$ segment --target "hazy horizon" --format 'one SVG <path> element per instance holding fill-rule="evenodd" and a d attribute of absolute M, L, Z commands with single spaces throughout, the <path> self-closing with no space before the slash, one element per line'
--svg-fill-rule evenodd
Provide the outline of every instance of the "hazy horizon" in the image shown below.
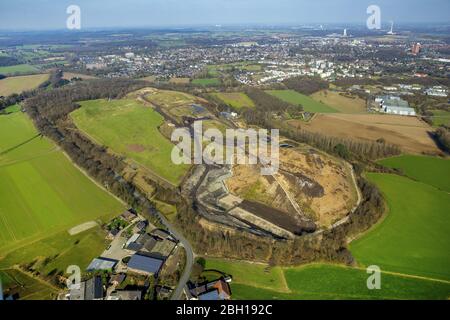
<path fill-rule="evenodd" d="M 426 2 L 422 0 L 358 0 L 356 4 L 354 0 L 316 0 L 315 2 L 299 0 L 279 0 L 275 2 L 270 0 L 108 0 L 16 0 L 0 2 L 0 30 L 32 31 L 53 30 L 64 29 L 68 15 L 65 11 L 69 5 L 78 5 L 81 9 L 81 29 L 141 28 L 188 27 L 222 25 L 226 26 L 241 25 L 297 25 L 318 23 L 329 24 L 364 24 L 368 16 L 366 10 L 369 5 L 375 4 L 381 8 L 381 18 L 384 25 L 393 20 L 396 24 L 415 23 L 449 23 L 450 1 L 446 0 L 430 0 Z"/>

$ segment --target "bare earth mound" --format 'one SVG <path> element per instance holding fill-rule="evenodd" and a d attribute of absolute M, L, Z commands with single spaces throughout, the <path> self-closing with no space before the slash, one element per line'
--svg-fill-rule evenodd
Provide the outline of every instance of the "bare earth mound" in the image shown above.
<path fill-rule="evenodd" d="M 280 170 L 275 176 L 260 176 L 260 169 L 255 165 L 237 165 L 233 167 L 233 176 L 225 181 L 231 193 L 249 201 L 261 203 L 275 209 L 277 213 L 283 212 L 292 218 L 304 220 L 304 217 L 320 226 L 328 226 L 342 218 L 349 212 L 356 201 L 356 191 L 351 178 L 350 169 L 337 161 L 314 150 L 300 151 L 296 149 L 280 149 Z M 279 220 L 289 221 L 287 217 Z M 289 199 L 293 199 L 294 205 Z"/>

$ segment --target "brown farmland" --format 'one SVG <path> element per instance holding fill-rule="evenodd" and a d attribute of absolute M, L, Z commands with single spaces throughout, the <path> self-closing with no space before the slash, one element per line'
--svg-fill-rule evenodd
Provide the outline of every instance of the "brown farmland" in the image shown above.
<path fill-rule="evenodd" d="M 289 122 L 290 125 L 307 131 L 344 138 L 373 141 L 382 138 L 388 143 L 398 145 L 403 151 L 413 153 L 439 153 L 439 149 L 429 134 L 434 130 L 427 124 L 414 117 L 378 114 L 319 114 L 309 123 L 293 120 Z"/>

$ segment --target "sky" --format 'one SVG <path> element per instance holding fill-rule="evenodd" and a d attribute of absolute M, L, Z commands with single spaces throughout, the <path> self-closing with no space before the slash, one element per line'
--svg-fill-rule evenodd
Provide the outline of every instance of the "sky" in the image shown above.
<path fill-rule="evenodd" d="M 238 25 L 258 24 L 262 25 L 325 23 L 365 23 L 368 16 L 366 10 L 368 6 L 374 4 L 379 6 L 381 10 L 381 17 L 383 24 L 393 20 L 397 23 L 422 22 L 445 22 L 450 23 L 450 0 L 0 0 L 0 30 L 41 30 L 64 29 L 69 15 L 65 12 L 69 5 L 78 5 L 81 10 L 81 28 L 140 27 L 163 27 L 172 26 Z"/>

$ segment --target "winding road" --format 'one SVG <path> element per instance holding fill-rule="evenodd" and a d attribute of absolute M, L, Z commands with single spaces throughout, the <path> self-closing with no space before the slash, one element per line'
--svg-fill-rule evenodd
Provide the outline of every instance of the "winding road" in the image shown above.
<path fill-rule="evenodd" d="M 189 281 L 190 276 L 194 262 L 194 253 L 192 248 L 190 244 L 187 239 L 170 224 L 170 223 L 161 213 L 157 212 L 158 217 L 160 218 L 162 223 L 167 227 L 169 232 L 178 240 L 180 241 L 181 245 L 185 248 L 186 256 L 186 264 L 182 275 L 181 276 L 177 286 L 172 295 L 171 300 L 180 300 L 184 289 Z"/>

